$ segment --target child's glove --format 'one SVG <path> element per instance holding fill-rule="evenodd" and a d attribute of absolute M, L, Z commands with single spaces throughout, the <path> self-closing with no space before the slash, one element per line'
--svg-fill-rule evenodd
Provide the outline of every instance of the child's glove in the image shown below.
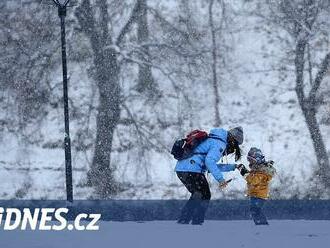
<path fill-rule="evenodd" d="M 245 164 L 239 164 L 237 166 L 236 164 L 236 168 L 241 172 L 239 173 L 243 176 L 248 173 L 249 173 L 249 170 L 243 165 Z"/>
<path fill-rule="evenodd" d="M 240 174 L 243 176 L 244 176 L 250 172 L 245 166 L 240 170 Z"/>
<path fill-rule="evenodd" d="M 238 168 L 239 172 L 243 166 L 244 168 L 244 164 L 237 164 L 235 166 L 237 170 Z"/>

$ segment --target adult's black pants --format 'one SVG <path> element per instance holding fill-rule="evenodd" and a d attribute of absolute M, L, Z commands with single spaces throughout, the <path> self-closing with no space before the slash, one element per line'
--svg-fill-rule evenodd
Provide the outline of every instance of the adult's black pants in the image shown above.
<path fill-rule="evenodd" d="M 188 223 L 192 220 L 192 224 L 201 224 L 204 222 L 205 214 L 207 210 L 211 196 L 209 185 L 206 178 L 204 174 L 200 173 L 188 172 L 177 172 L 177 176 L 191 194 L 189 199 L 183 208 L 180 216 L 178 222 L 181 223 Z"/>

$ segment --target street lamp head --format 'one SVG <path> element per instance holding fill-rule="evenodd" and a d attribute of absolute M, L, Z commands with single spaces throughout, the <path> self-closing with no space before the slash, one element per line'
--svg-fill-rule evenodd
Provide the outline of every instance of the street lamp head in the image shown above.
<path fill-rule="evenodd" d="M 53 0 L 54 3 L 58 6 L 63 7 L 67 6 L 67 5 L 70 0 Z"/>

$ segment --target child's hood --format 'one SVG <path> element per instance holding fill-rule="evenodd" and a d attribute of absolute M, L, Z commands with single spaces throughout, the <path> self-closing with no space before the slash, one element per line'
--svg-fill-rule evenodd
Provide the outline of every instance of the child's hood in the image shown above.
<path fill-rule="evenodd" d="M 272 178 L 275 175 L 276 171 L 276 170 L 273 165 L 274 163 L 273 161 L 269 161 L 264 163 L 258 164 L 254 164 L 250 165 L 251 169 L 251 172 L 256 172 L 265 173 L 271 176 Z"/>

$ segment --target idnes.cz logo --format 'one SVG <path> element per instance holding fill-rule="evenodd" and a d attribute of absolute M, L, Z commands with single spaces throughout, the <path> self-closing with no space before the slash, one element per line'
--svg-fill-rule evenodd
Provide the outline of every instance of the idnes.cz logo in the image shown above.
<path fill-rule="evenodd" d="M 88 214 L 82 213 L 78 214 L 72 223 L 67 220 L 66 216 L 70 210 L 67 208 L 35 208 L 32 212 L 29 208 L 25 208 L 22 210 L 15 208 L 5 208 L 0 207 L 0 225 L 3 230 L 17 230 L 15 229 L 26 230 L 28 229 L 33 230 L 50 230 L 59 231 L 67 229 L 68 230 L 76 230 L 80 231 L 87 230 L 99 230 L 99 227 L 97 223 L 101 218 L 101 214 Z"/>

